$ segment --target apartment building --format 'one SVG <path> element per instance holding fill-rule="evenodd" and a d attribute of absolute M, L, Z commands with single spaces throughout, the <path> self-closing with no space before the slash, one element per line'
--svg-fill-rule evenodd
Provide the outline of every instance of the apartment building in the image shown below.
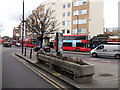
<path fill-rule="evenodd" d="M 58 0 L 60 1 L 56 0 L 51 0 L 51 1 L 44 3 L 45 7 L 44 9 L 46 10 L 46 9 L 51 7 L 55 12 L 55 16 L 59 23 L 61 23 L 59 27 L 60 27 L 59 30 L 61 32 L 65 35 L 69 35 L 70 34 L 74 35 L 77 34 L 75 35 L 79 34 L 77 35 L 83 34 L 90 35 L 92 37 L 98 34 L 102 34 L 103 32 L 104 25 L 103 14 L 103 0 Z"/>
<path fill-rule="evenodd" d="M 45 3 L 43 3 L 44 7 L 44 11 L 48 10 L 46 9 L 51 9 L 53 12 L 52 17 L 55 17 L 56 18 L 58 23 L 59 23 L 59 28 L 58 26 L 59 30 L 59 31 L 56 32 L 60 32 L 64 34 L 62 35 L 71 35 L 71 22 L 72 8 L 72 0 L 58 0 L 60 1 L 56 0 L 51 0 Z M 49 41 L 51 44 L 54 40 L 54 37 L 53 37 L 49 39 Z M 55 33 L 48 36 L 50 36 L 50 37 L 54 35 L 55 37 Z"/>
<path fill-rule="evenodd" d="M 72 7 L 72 34 L 84 34 L 89 35 L 92 39 L 92 37 L 97 35 L 98 34 L 102 34 L 103 32 L 104 23 L 103 20 L 103 1 L 101 0 L 73 0 Z"/>
<path fill-rule="evenodd" d="M 63 33 L 63 35 L 71 35 L 71 27 L 72 25 L 71 24 L 72 20 L 71 22 L 72 10 L 72 0 L 59 0 L 59 2 L 56 2 L 56 9 L 57 17 L 56 17 L 58 21 L 59 23 L 60 21 L 60 27 L 59 25 L 60 29 L 59 27 L 59 32 Z"/>
<path fill-rule="evenodd" d="M 53 16 L 57 19 L 58 23 L 60 23 L 58 32 L 64 33 L 62 34 L 65 35 L 79 35 L 84 34 L 90 36 L 92 38 L 93 36 L 97 36 L 99 34 L 103 34 L 104 23 L 103 14 L 103 4 L 104 4 L 103 0 L 48 0 L 48 1 L 43 3 L 39 6 L 38 6 L 36 10 L 38 10 L 40 15 L 45 13 L 48 8 L 52 10 L 54 12 Z M 49 42 L 53 42 L 54 38 L 54 37 L 49 39 Z M 50 37 L 52 36 L 50 35 L 49 35 Z"/>

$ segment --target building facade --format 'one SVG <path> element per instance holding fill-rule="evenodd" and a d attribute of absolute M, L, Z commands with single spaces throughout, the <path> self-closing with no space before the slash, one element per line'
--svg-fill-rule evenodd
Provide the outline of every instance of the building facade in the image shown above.
<path fill-rule="evenodd" d="M 120 36 L 120 27 L 116 27 L 114 28 L 106 28 L 104 31 L 105 34 L 117 35 Z"/>
<path fill-rule="evenodd" d="M 80 35 L 82 34 L 90 36 L 92 38 L 93 36 L 97 36 L 99 34 L 103 34 L 104 28 L 103 10 L 103 0 L 48 0 L 48 1 L 43 3 L 35 9 L 40 12 L 39 13 L 40 15 L 45 13 L 48 8 L 52 10 L 54 13 L 53 17 L 54 16 L 57 20 L 59 24 L 60 22 L 59 29 L 57 32 L 60 32 L 64 34 L 62 35 Z M 54 38 L 54 37 L 49 39 L 49 42 L 53 42 Z M 52 36 L 50 35 L 49 35 L 50 37 Z M 55 36 L 55 33 L 54 34 Z"/>
<path fill-rule="evenodd" d="M 104 24 L 103 20 L 104 22 L 103 17 L 103 0 L 73 0 L 72 7 L 72 34 L 84 34 L 89 35 L 92 39 L 92 37 L 97 35 L 98 34 L 102 34 L 103 32 Z"/>
<path fill-rule="evenodd" d="M 21 25 L 17 26 L 19 27 L 14 27 L 13 30 L 13 40 L 19 40 L 21 37 Z"/>
<path fill-rule="evenodd" d="M 65 35 L 72 35 L 70 34 L 74 35 L 79 34 L 77 35 L 83 34 L 90 35 L 92 37 L 98 34 L 102 34 L 103 32 L 104 27 L 103 10 L 103 0 L 61 0 L 57 1 L 59 0 L 53 0 L 55 1 L 50 1 L 46 3 L 44 3 L 44 8 L 43 12 L 44 11 L 49 8 L 53 8 L 51 9 L 54 10 L 55 14 L 55 18 L 57 19 L 59 23 L 61 23 L 59 27 L 59 32 L 63 33 Z"/>

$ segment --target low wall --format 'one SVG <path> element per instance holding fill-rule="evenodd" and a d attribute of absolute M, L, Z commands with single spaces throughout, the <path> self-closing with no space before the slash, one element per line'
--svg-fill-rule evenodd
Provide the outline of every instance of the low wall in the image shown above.
<path fill-rule="evenodd" d="M 92 78 L 94 74 L 94 65 L 89 64 L 87 65 L 81 65 L 66 61 L 65 61 L 52 57 L 40 54 L 37 54 L 37 60 L 42 61 L 49 63 L 49 67 L 52 69 L 53 69 L 53 65 L 57 66 L 61 68 L 63 68 L 72 72 L 73 72 L 74 76 L 74 80 L 79 83 L 92 82 Z"/>

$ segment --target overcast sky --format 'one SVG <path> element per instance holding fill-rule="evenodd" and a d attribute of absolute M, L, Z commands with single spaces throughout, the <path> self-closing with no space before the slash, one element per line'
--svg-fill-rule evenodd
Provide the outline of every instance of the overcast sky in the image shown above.
<path fill-rule="evenodd" d="M 20 20 L 19 20 L 22 14 L 22 4 L 23 0 L 1 0 L 0 3 L 0 23 L 1 23 L 4 25 L 3 29 L 4 27 L 4 31 L 0 34 L 3 36 L 8 36 L 12 37 L 13 33 L 13 31 L 12 33 L 13 28 L 18 26 L 20 22 Z M 117 27 L 118 25 L 118 1 L 120 1 L 120 0 L 103 0 L 105 1 L 104 4 L 104 24 L 105 28 L 113 27 Z M 27 14 L 32 13 L 30 12 L 34 9 L 42 3 L 48 0 L 24 0 L 25 2 L 25 13 L 26 15 L 24 16 L 27 16 Z"/>

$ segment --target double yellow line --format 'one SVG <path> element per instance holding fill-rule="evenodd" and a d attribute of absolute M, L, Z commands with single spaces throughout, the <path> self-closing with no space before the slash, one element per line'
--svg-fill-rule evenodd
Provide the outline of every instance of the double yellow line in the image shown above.
<path fill-rule="evenodd" d="M 26 66 L 31 70 L 41 77 L 52 85 L 60 90 L 61 90 L 65 89 L 66 90 L 64 86 L 63 86 L 57 82 L 46 75 L 43 73 L 39 71 L 41 70 L 36 69 L 38 68 L 32 67 L 26 63 L 28 62 L 26 61 L 25 61 L 22 59 L 21 59 L 14 54 L 11 54 L 16 58 L 22 63 Z"/>

